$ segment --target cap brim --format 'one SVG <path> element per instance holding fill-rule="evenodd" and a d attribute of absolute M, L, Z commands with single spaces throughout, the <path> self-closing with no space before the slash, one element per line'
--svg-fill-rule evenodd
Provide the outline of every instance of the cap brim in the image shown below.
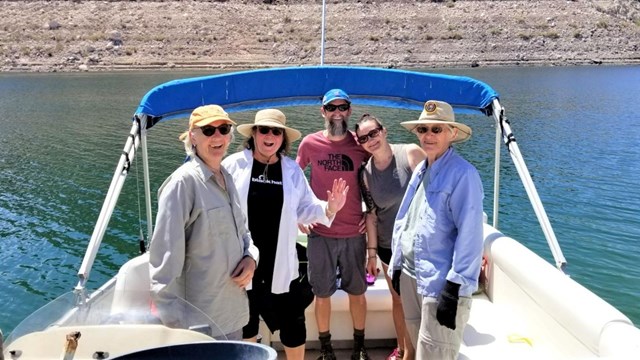
<path fill-rule="evenodd" d="M 212 124 L 217 122 L 221 122 L 228 123 L 232 125 L 236 125 L 236 122 L 235 122 L 229 118 L 225 117 L 208 117 L 210 118 L 203 119 L 193 123 L 194 128 L 195 127 L 200 127 Z"/>
<path fill-rule="evenodd" d="M 347 102 L 348 104 L 352 104 L 351 103 L 350 99 L 342 97 L 335 97 L 330 99 L 329 99 L 323 102 L 323 105 L 326 105 L 332 102 L 332 101 L 339 100 L 343 100 Z"/>

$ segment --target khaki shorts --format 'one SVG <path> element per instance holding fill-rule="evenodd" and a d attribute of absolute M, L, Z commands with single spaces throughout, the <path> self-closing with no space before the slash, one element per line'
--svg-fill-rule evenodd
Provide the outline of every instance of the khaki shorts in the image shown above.
<path fill-rule="evenodd" d="M 456 329 L 452 330 L 439 324 L 436 318 L 437 299 L 432 297 L 424 297 L 417 293 L 417 287 L 416 280 L 403 272 L 400 281 L 401 296 L 408 335 L 416 351 L 416 359 L 431 359 L 454 360 L 458 358 L 458 354 L 462 341 L 464 329 L 469 319 L 472 299 L 468 297 L 459 297 L 456 318 Z"/>
<path fill-rule="evenodd" d="M 367 287 L 365 278 L 366 274 L 366 240 L 364 235 L 348 238 L 333 238 L 321 236 L 312 232 L 308 237 L 307 248 L 309 281 L 316 296 L 324 298 L 329 297 L 337 290 L 337 278 L 336 269 L 338 268 L 341 275 L 341 289 L 352 295 L 360 295 L 364 293 Z"/>

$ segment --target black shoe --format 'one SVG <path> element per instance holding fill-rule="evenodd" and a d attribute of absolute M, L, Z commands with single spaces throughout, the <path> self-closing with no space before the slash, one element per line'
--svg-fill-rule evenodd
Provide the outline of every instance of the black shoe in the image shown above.
<path fill-rule="evenodd" d="M 321 353 L 319 357 L 315 360 L 336 360 L 336 357 L 332 348 L 333 347 L 328 347 L 330 348 L 325 348 L 321 349 Z"/>
<path fill-rule="evenodd" d="M 370 360 L 365 348 L 363 347 L 362 347 L 358 350 L 356 350 L 354 349 L 351 356 L 351 360 Z"/>

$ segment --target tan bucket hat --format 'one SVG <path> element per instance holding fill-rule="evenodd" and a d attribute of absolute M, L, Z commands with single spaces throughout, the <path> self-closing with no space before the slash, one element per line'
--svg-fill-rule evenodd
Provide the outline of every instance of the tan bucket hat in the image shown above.
<path fill-rule="evenodd" d="M 237 127 L 237 131 L 242 135 L 246 137 L 252 137 L 252 128 L 256 126 L 263 126 L 267 127 L 280 128 L 285 130 L 289 142 L 293 142 L 301 137 L 301 132 L 292 128 L 286 126 L 286 117 L 282 111 L 275 109 L 265 109 L 257 112 L 253 124 L 242 124 Z"/>
<path fill-rule="evenodd" d="M 414 130 L 418 126 L 424 124 L 444 124 L 455 127 L 459 130 L 456 138 L 452 143 L 460 143 L 469 139 L 472 134 L 472 129 L 466 125 L 455 121 L 455 117 L 452 106 L 442 101 L 430 100 L 424 103 L 423 110 L 418 120 L 416 120 L 401 122 L 401 125 L 410 131 Z"/>

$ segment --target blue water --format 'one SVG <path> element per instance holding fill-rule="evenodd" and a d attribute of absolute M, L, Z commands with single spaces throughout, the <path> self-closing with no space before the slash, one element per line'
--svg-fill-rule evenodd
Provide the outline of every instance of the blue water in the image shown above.
<path fill-rule="evenodd" d="M 205 74 L 201 72 L 66 74 L 0 74 L 0 305 L 0 327 L 7 335 L 25 316 L 77 285 L 76 275 L 130 127 L 130 119 L 140 98 L 152 87 L 167 80 Z M 573 278 L 618 308 L 640 325 L 640 147 L 640 67 L 617 67 L 522 68 L 443 70 L 438 72 L 466 75 L 485 81 L 499 92 L 519 144 L 568 263 L 567 270 Z M 111 277 L 124 261 L 137 253 L 139 224 L 146 225 L 139 219 L 141 166 L 134 162 L 90 277 L 89 286 L 95 288 Z M 551 262 L 552 257 L 516 172 L 503 146 L 500 228 Z M 459 146 L 459 151 L 480 169 L 486 191 L 485 210 L 491 218 L 493 171 L 494 126 L 490 118 L 461 117 L 475 130 L 472 140 Z M 187 122 L 180 120 L 154 127 L 150 135 L 152 193 L 185 156 L 177 137 Z M 415 118 L 418 113 L 383 109 L 355 108 L 352 121 L 366 111 L 378 115 L 391 131 L 393 142 L 413 142 L 416 138 L 396 125 L 401 121 Z M 292 125 L 305 133 L 320 129 L 323 125 L 316 108 L 284 109 Z M 242 113 L 235 116 L 240 123 L 250 121 L 252 113 Z"/>

